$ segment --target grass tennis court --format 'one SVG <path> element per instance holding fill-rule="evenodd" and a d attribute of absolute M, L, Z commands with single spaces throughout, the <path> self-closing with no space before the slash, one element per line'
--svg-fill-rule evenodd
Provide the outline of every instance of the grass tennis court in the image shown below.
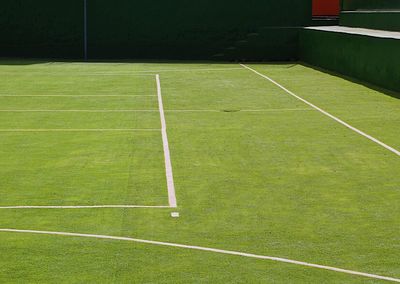
<path fill-rule="evenodd" d="M 249 64 L 245 66 L 231 63 L 48 63 L 2 60 L 0 64 L 0 229 L 8 229 L 74 233 L 134 238 L 276 257 L 400 279 L 400 156 L 322 113 L 255 72 L 266 76 L 303 99 L 395 150 L 400 151 L 400 95 L 373 89 L 300 64 Z M 0 282 L 93 282 L 178 283 L 378 283 L 382 280 L 277 261 L 257 259 L 211 252 L 119 240 L 60 235 L 11 232 L 0 232 Z M 169 205 L 171 195 L 166 176 L 166 157 L 162 123 L 165 117 L 177 208 Z M 173 212 L 179 212 L 179 218 L 171 218 Z M 160 96 L 164 113 L 160 111 Z"/>

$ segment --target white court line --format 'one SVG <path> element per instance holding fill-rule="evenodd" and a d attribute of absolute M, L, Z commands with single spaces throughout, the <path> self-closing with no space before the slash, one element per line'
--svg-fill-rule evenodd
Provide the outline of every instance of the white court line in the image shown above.
<path fill-rule="evenodd" d="M 21 97 L 95 97 L 93 98 L 100 97 L 156 97 L 156 95 L 1 95 L 0 93 L 0 97 L 12 97 L 16 98 Z"/>
<path fill-rule="evenodd" d="M 169 206 L 157 206 L 137 205 L 87 205 L 83 205 L 81 206 L 0 206 L 0 209 L 84 209 L 105 208 L 161 208 L 159 209 L 166 208 L 172 208 Z"/>
<path fill-rule="evenodd" d="M 164 111 L 162 97 L 160 78 L 159 74 L 157 74 L 156 77 L 157 91 L 159 107 L 161 126 L 162 137 L 165 161 L 166 174 L 168 193 L 169 203 L 170 207 L 177 208 L 177 203 L 176 199 L 174 182 L 170 154 L 168 139 Z"/>
<path fill-rule="evenodd" d="M 316 264 L 300 261 L 277 257 L 254 254 L 220 249 L 197 246 L 188 245 L 173 243 L 156 241 L 124 237 L 90 234 L 86 234 L 62 232 L 30 230 L 6 229 L 0 229 L 0 232 L 11 233 L 20 233 L 33 234 L 50 235 L 61 236 L 78 237 L 98 239 L 116 240 L 121 241 L 125 241 L 162 246 L 173 247 L 187 249 L 210 252 L 215 253 L 238 256 L 250 258 L 267 260 L 291 264 L 308 267 L 336 272 L 353 275 L 369 278 L 400 283 L 400 279 L 396 278 L 361 272 L 328 266 Z"/>
<path fill-rule="evenodd" d="M 243 64 L 239 64 L 243 67 L 266 79 L 280 88 L 290 95 L 310 106 L 323 114 L 327 116 L 346 127 L 362 136 L 370 140 L 388 150 L 392 152 L 398 156 L 400 156 L 400 151 L 399 151 L 364 132 L 354 127 L 333 115 L 322 109 L 313 104 L 297 95 L 281 85 L 269 77 Z"/>
<path fill-rule="evenodd" d="M 158 132 L 161 130 L 159 129 L 0 129 L 0 132 L 122 132 L 141 131 Z"/>

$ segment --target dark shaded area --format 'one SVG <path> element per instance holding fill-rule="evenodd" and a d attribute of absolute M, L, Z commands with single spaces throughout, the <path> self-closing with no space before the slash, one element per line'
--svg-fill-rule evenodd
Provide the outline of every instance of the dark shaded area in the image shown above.
<path fill-rule="evenodd" d="M 30 58 L 35 57 L 52 58 L 50 57 L 71 58 L 82 58 L 83 33 L 82 29 L 83 21 L 82 13 L 83 1 L 81 0 L 58 1 L 42 0 L 2 0 L 0 4 L 0 56 L 5 57 L 25 57 Z"/>
<path fill-rule="evenodd" d="M 297 58 L 297 43 L 299 28 L 311 24 L 311 0 L 266 0 L 230 1 L 200 0 L 196 1 L 178 0 L 149 0 L 143 1 L 121 0 L 88 0 L 88 49 L 90 58 L 141 59 L 187 59 L 236 60 L 240 59 L 253 60 L 288 60 Z M 83 58 L 83 0 L 2 0 L 0 12 L 0 56 L 59 58 Z"/>
<path fill-rule="evenodd" d="M 391 97 L 398 99 L 400 99 L 400 92 L 392 91 L 364 81 L 348 76 L 336 72 L 312 65 L 309 64 L 305 62 L 299 62 L 300 64 L 313 69 L 317 71 L 325 73 L 332 76 L 338 77 L 356 84 L 362 85 L 368 88 L 384 94 Z"/>

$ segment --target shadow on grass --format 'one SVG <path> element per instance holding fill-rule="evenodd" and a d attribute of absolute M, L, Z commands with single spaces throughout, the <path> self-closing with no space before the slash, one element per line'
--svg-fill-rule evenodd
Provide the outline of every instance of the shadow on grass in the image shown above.
<path fill-rule="evenodd" d="M 36 59 L 32 59 L 14 58 L 0 58 L 0 65 L 8 65 L 12 66 L 17 65 L 30 65 L 41 64 L 51 62 L 47 60 Z"/>
<path fill-rule="evenodd" d="M 332 71 L 319 67 L 305 63 L 306 62 L 300 62 L 298 63 L 302 65 L 320 72 L 322 72 L 332 76 L 338 77 L 342 79 L 346 80 L 350 82 L 364 86 L 368 88 L 384 94 L 391 97 L 398 99 L 400 99 L 400 92 L 399 92 L 381 87 L 353 77 L 345 75 Z"/>

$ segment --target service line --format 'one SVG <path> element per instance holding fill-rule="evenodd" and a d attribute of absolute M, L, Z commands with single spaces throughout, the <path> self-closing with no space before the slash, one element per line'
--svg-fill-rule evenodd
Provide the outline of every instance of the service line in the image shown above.
<path fill-rule="evenodd" d="M 149 132 L 158 132 L 161 130 L 159 129 L 152 129 L 148 128 L 150 129 L 0 129 L 0 132 L 142 132 L 140 131 Z"/>
<path fill-rule="evenodd" d="M 26 205 L 24 206 L 0 206 L 0 209 L 83 209 L 112 208 L 158 208 L 162 209 L 167 208 L 172 208 L 169 206 L 158 206 L 136 205 L 90 205 L 64 206 L 60 205 L 60 206 L 53 205 L 33 206 Z"/>

